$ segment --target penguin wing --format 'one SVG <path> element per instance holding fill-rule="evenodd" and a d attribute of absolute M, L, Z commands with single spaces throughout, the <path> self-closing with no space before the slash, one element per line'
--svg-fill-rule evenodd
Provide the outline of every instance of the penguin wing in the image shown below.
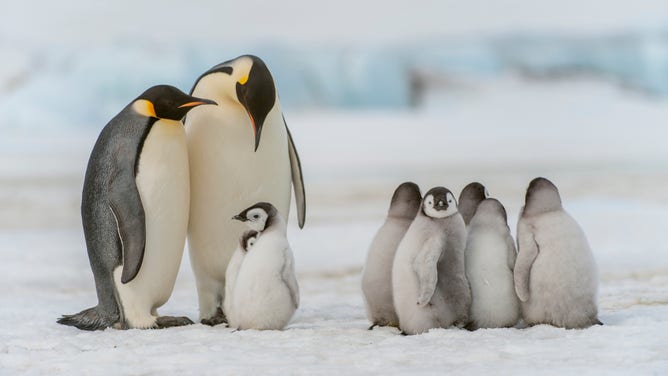
<path fill-rule="evenodd" d="M 301 164 L 299 156 L 296 149 L 290 132 L 284 117 L 283 118 L 284 124 L 286 128 L 288 139 L 289 156 L 290 160 L 292 180 L 298 214 L 298 223 L 300 228 L 303 228 L 305 221 L 306 202 L 304 185 Z"/>
<path fill-rule="evenodd" d="M 444 237 L 436 236 L 428 239 L 423 245 L 421 249 L 413 261 L 413 271 L 417 274 L 419 292 L 417 304 L 421 306 L 426 305 L 431 299 L 435 291 L 438 279 L 438 269 L 437 264 L 444 247 L 445 241 Z"/>
<path fill-rule="evenodd" d="M 529 285 L 531 268 L 540 250 L 533 233 L 525 233 L 522 227 L 518 227 L 518 232 L 517 236 L 518 240 L 518 252 L 514 270 L 514 278 L 516 294 L 521 301 L 523 302 L 527 302 L 530 296 Z"/>
<path fill-rule="evenodd" d="M 517 255 L 517 251 L 514 240 L 510 234 L 511 233 L 507 233 L 505 238 L 506 242 L 507 252 L 508 252 L 507 257 L 507 264 L 510 270 L 513 271 L 515 266 Z"/>
<path fill-rule="evenodd" d="M 291 250 L 288 248 L 285 253 L 286 253 L 286 260 L 282 267 L 281 274 L 281 278 L 283 282 L 287 287 L 290 293 L 291 298 L 294 308 L 298 308 L 299 304 L 299 288 L 296 279 L 294 269 L 294 261 Z"/>
<path fill-rule="evenodd" d="M 113 214 L 116 221 L 118 233 L 121 241 L 123 261 L 123 266 L 121 282 L 125 284 L 133 280 L 136 276 L 140 268 L 143 261 L 146 237 L 146 232 L 145 213 L 136 184 L 132 170 L 126 172 L 121 171 L 113 176 L 110 182 L 109 189 L 109 206 Z"/>

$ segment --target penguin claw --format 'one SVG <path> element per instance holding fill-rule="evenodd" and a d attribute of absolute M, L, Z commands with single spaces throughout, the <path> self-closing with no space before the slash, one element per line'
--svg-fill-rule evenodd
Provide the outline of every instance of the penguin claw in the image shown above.
<path fill-rule="evenodd" d="M 194 322 L 187 317 L 161 316 L 156 318 L 156 328 L 160 329 L 172 327 L 182 326 L 194 324 Z"/>

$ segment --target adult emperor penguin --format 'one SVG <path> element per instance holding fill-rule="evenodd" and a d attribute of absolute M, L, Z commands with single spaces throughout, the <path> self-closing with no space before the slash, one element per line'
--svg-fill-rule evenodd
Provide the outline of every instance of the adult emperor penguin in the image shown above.
<path fill-rule="evenodd" d="M 486 188 L 480 182 L 473 182 L 464 187 L 459 196 L 458 205 L 459 211 L 466 225 L 468 226 L 471 220 L 474 215 L 478 205 L 480 202 L 489 197 L 489 194 Z"/>
<path fill-rule="evenodd" d="M 228 320 L 228 324 L 233 328 L 236 323 L 232 309 L 233 291 L 239 270 L 246 254 L 252 247 L 256 241 L 259 234 L 258 231 L 253 230 L 249 230 L 244 232 L 239 241 L 239 243 L 226 269 L 226 279 L 224 303 L 223 308 Z"/>
<path fill-rule="evenodd" d="M 225 322 L 225 315 L 221 309 L 225 288 L 225 271 L 239 237 L 244 231 L 243 225 L 230 219 L 240 208 L 262 201 L 273 203 L 284 218 L 288 218 L 290 201 L 291 185 L 294 186 L 299 226 L 303 227 L 305 219 L 305 195 L 299 157 L 283 116 L 276 88 L 270 72 L 262 60 L 255 56 L 245 55 L 215 66 L 201 76 L 194 85 L 192 95 L 215 100 L 219 105 L 200 108 L 188 114 L 186 121 L 191 178 L 191 206 L 189 228 L 189 244 L 191 263 L 196 277 L 201 321 L 206 324 L 213 325 Z"/>
<path fill-rule="evenodd" d="M 238 272 L 232 295 L 233 327 L 238 329 L 277 330 L 284 328 L 293 316 L 299 304 L 299 290 L 295 274 L 293 255 L 286 234 L 286 224 L 279 212 L 272 204 L 261 202 L 246 209 L 233 218 L 245 223 L 254 230 L 261 231 L 251 251 L 247 253 Z"/>
<path fill-rule="evenodd" d="M 187 231 L 189 200 L 189 171 L 185 131 L 181 120 L 187 112 L 198 106 L 215 102 L 190 96 L 171 86 L 161 85 L 149 88 L 126 107 L 104 127 L 91 153 L 84 181 L 81 210 L 85 238 L 98 296 L 98 305 L 73 315 L 65 315 L 57 322 L 87 330 L 95 330 L 113 326 L 119 328 L 152 328 L 184 325 L 193 323 L 186 317 L 158 317 L 156 309 L 165 303 L 171 294 L 182 256 Z"/>
<path fill-rule="evenodd" d="M 563 209 L 559 191 L 551 181 L 540 177 L 532 180 L 526 192 L 525 205 L 520 214 L 517 231 L 518 254 L 514 272 L 515 288 L 521 304 L 523 318 L 529 325 L 546 324 L 567 328 L 583 328 L 600 323 L 597 317 L 597 301 L 598 279 L 596 264 L 584 232 L 573 218 Z"/>
<path fill-rule="evenodd" d="M 497 200 L 490 197 L 480 202 L 468 227 L 468 239 L 466 249 L 466 275 L 471 287 L 472 296 L 470 329 L 485 328 L 512 327 L 518 322 L 520 314 L 519 301 L 514 289 L 513 270 L 516 258 L 516 248 L 507 223 L 507 216 L 504 206 Z"/>
<path fill-rule="evenodd" d="M 420 207 L 422 197 L 418 186 L 411 182 L 405 182 L 398 186 L 393 195 L 386 220 L 380 228 L 371 243 L 362 276 L 362 289 L 364 297 L 367 316 L 372 324 L 369 330 L 376 326 L 393 326 L 398 327 L 399 321 L 394 308 L 392 293 L 392 267 L 397 247 L 417 213 Z"/>
<path fill-rule="evenodd" d="M 447 188 L 435 187 L 426 193 L 421 205 L 421 209 L 407 231 L 398 248 L 393 265 L 392 275 L 394 303 L 402 332 L 406 334 L 417 334 L 439 327 L 444 328 L 453 325 L 464 327 L 468 322 L 468 315 L 471 302 L 471 294 L 469 284 L 466 278 L 464 254 L 466 242 L 466 230 L 464 222 L 457 210 L 457 205 L 453 195 Z"/>

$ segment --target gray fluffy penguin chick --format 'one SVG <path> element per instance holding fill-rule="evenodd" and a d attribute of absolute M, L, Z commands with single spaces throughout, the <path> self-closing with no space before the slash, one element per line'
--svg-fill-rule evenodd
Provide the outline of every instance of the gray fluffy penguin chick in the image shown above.
<path fill-rule="evenodd" d="M 597 302 L 598 280 L 597 267 L 585 234 L 576 221 L 563 209 L 561 200 L 557 187 L 546 178 L 535 178 L 530 184 L 526 193 L 525 205 L 521 211 L 517 229 L 518 255 L 514 271 L 515 286 L 517 294 L 521 301 L 522 315 L 528 325 L 547 324 L 567 328 L 583 328 L 600 323 L 597 317 Z"/>
<path fill-rule="evenodd" d="M 393 300 L 403 334 L 419 334 L 434 328 L 444 328 L 454 325 L 461 327 L 467 324 L 471 300 L 471 294 L 469 284 L 466 278 L 464 254 L 466 242 L 466 230 L 464 222 L 457 210 L 457 205 L 453 194 L 447 188 L 437 187 L 427 192 L 421 204 L 421 209 L 407 231 L 398 248 L 393 265 L 392 276 Z"/>
<path fill-rule="evenodd" d="M 376 326 L 399 326 L 399 321 L 394 308 L 392 293 L 392 267 L 397 247 L 416 215 L 420 207 L 422 197 L 418 186 L 411 182 L 405 182 L 397 187 L 393 195 L 387 217 L 385 221 L 376 234 L 369 248 L 368 255 L 362 275 L 362 289 L 364 297 L 367 317 L 372 324 L 369 330 Z"/>
<path fill-rule="evenodd" d="M 259 234 L 257 230 L 248 230 L 240 237 L 239 244 L 230 261 L 226 270 L 226 282 L 223 308 L 230 327 L 236 327 L 236 318 L 232 307 L 234 286 L 236 285 L 236 279 L 240 268 L 246 254 L 252 247 L 256 241 Z"/>
<path fill-rule="evenodd" d="M 468 238 L 466 250 L 466 275 L 471 287 L 472 298 L 471 313 L 471 323 L 468 329 L 487 328 L 511 327 L 516 324 L 520 316 L 519 300 L 514 289 L 513 269 L 516 261 L 516 248 L 507 223 L 507 217 L 505 209 L 497 199 L 488 198 L 480 202 L 468 227 Z"/>
<path fill-rule="evenodd" d="M 489 197 L 489 194 L 486 188 L 479 182 L 473 182 L 464 187 L 464 188 L 460 194 L 458 202 L 458 209 L 467 227 L 475 213 L 476 209 L 480 202 Z"/>

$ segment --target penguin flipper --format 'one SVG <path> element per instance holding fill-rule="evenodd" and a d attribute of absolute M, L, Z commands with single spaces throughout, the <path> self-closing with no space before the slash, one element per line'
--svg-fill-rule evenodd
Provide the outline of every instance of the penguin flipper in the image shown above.
<path fill-rule="evenodd" d="M 288 248 L 286 251 L 287 255 L 286 260 L 282 268 L 281 273 L 281 277 L 282 281 L 287 287 L 290 293 L 291 300 L 293 305 L 295 309 L 299 307 L 299 288 L 295 277 L 294 268 L 294 263 L 291 251 Z"/>
<path fill-rule="evenodd" d="M 527 234 L 523 236 L 518 229 L 518 247 L 519 251 L 517 257 L 513 274 L 514 274 L 515 289 L 518 297 L 522 302 L 528 301 L 530 295 L 529 286 L 530 273 L 533 264 L 539 252 L 539 247 L 535 240 L 533 234 Z"/>
<path fill-rule="evenodd" d="M 291 169 L 292 182 L 295 195 L 298 218 L 298 223 L 300 228 L 303 228 L 305 221 L 306 202 L 304 184 L 300 159 L 294 144 L 291 134 L 283 116 L 284 125 L 285 125 L 288 137 L 288 142 L 289 154 Z"/>
<path fill-rule="evenodd" d="M 421 306 L 425 305 L 430 302 L 435 291 L 438 279 L 438 261 L 443 250 L 445 242 L 444 236 L 437 236 L 429 239 L 425 242 L 422 248 L 415 258 L 412 267 L 418 278 L 419 290 L 419 294 L 417 304 Z"/>
<path fill-rule="evenodd" d="M 127 283 L 133 280 L 136 276 L 141 266 L 144 255 L 146 236 L 146 232 L 145 213 L 133 174 L 117 174 L 110 184 L 109 195 L 109 206 L 116 221 L 118 233 L 121 241 L 123 257 L 123 266 L 121 282 Z"/>

